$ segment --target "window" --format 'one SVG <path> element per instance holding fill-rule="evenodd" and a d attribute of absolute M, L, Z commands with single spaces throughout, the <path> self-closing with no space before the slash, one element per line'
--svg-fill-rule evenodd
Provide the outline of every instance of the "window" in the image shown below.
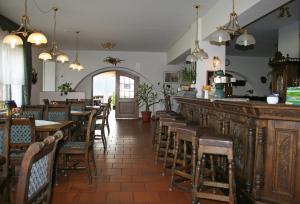
<path fill-rule="evenodd" d="M 119 92 L 120 94 L 120 98 L 134 98 L 134 80 L 128 77 L 124 76 L 120 76 L 120 88 Z"/>
<path fill-rule="evenodd" d="M 8 46 L 3 44 L 2 40 L 7 33 L 0 30 L 0 100 L 4 101 L 5 100 L 14 100 L 19 107 L 23 104 L 23 94 L 22 94 L 24 86 L 24 56 L 22 47 L 17 47 L 13 49 Z"/>

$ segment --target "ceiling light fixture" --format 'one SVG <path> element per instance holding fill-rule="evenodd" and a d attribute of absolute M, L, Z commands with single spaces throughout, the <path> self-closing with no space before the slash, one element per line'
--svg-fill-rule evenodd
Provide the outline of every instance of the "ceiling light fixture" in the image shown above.
<path fill-rule="evenodd" d="M 78 37 L 80 32 L 78 30 L 76 33 L 76 53 L 75 60 L 71 63 L 69 67 L 74 70 L 78 70 L 79 71 L 85 68 L 79 63 L 78 50 L 78 45 L 79 41 Z"/>
<path fill-rule="evenodd" d="M 39 54 L 38 58 L 44 60 L 44 61 L 49 60 L 51 60 L 55 58 L 56 56 L 56 61 L 61 62 L 61 63 L 68 62 L 69 60 L 68 56 L 63 52 L 59 49 L 59 46 L 57 41 L 56 40 L 56 14 L 58 10 L 58 8 L 53 8 L 54 14 L 54 23 L 53 36 L 52 47 L 49 49 L 44 50 L 43 52 Z"/>
<path fill-rule="evenodd" d="M 9 34 L 4 37 L 3 42 L 3 43 L 8 45 L 12 48 L 14 48 L 17 46 L 23 45 L 23 41 L 21 37 L 17 35 L 22 35 L 25 39 L 28 35 L 27 42 L 38 45 L 47 43 L 47 39 L 46 36 L 39 31 L 35 30 L 36 29 L 31 28 L 30 23 L 30 19 L 28 15 L 27 14 L 27 0 L 25 0 L 25 13 L 22 17 L 21 20 L 21 24 L 17 30 L 13 31 Z"/>
<path fill-rule="evenodd" d="M 199 60 L 208 59 L 208 55 L 204 50 L 200 48 L 199 44 L 198 33 L 198 19 L 199 5 L 197 5 L 195 6 L 196 10 L 196 34 L 195 47 L 191 54 L 188 57 L 187 55 L 186 61 L 191 62 L 195 62 Z"/>
<path fill-rule="evenodd" d="M 232 11 L 230 14 L 230 19 L 229 23 L 223 26 L 217 28 L 217 30 L 212 36 L 211 41 L 217 43 L 223 43 L 228 41 L 231 40 L 231 36 L 237 35 L 241 35 L 237 38 L 236 43 L 239 45 L 243 46 L 247 46 L 255 44 L 256 42 L 255 38 L 244 29 L 240 27 L 237 14 L 235 11 L 235 4 L 234 0 L 233 0 L 233 4 Z"/>

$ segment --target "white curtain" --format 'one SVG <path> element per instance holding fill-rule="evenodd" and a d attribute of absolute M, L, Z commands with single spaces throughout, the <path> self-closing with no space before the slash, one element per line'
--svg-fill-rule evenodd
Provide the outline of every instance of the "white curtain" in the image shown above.
<path fill-rule="evenodd" d="M 14 100 L 19 107 L 23 104 L 23 96 L 24 78 L 24 58 L 23 47 L 17 47 L 13 49 L 6 45 L 2 43 L 4 36 L 8 33 L 0 30 L 0 100 Z"/>

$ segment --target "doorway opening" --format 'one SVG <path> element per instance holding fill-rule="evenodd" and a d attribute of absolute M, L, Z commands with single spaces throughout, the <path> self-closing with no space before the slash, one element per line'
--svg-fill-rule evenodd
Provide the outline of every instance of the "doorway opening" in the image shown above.
<path fill-rule="evenodd" d="M 110 96 L 112 100 L 112 107 L 115 111 L 115 119 L 134 119 L 138 118 L 139 114 L 138 104 L 135 97 L 136 95 L 137 88 L 139 84 L 139 77 L 128 72 L 115 70 L 117 71 L 109 71 L 97 74 L 92 77 L 92 81 L 93 89 L 92 93 L 94 105 L 98 105 L 102 103 L 107 103 Z"/>

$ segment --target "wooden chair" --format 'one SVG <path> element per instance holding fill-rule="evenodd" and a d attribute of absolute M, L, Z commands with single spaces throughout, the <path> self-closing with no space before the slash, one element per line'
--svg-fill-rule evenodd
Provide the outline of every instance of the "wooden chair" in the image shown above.
<path fill-rule="evenodd" d="M 46 106 L 45 116 L 45 120 L 54 121 L 65 121 L 70 120 L 70 106 L 68 105 L 50 104 Z"/>
<path fill-rule="evenodd" d="M 91 99 L 81 99 L 78 101 L 84 101 L 85 102 L 85 106 L 92 106 L 93 104 L 93 100 Z"/>
<path fill-rule="evenodd" d="M 39 120 L 43 120 L 44 111 L 45 107 L 44 105 L 24 105 L 22 106 L 22 110 L 21 114 L 24 116 L 34 116 L 34 119 Z"/>
<path fill-rule="evenodd" d="M 79 100 L 77 99 L 66 99 L 66 104 L 70 104 L 72 102 L 77 102 Z"/>
<path fill-rule="evenodd" d="M 85 106 L 86 106 L 84 101 L 68 101 L 68 105 L 70 105 L 71 112 L 72 111 L 83 111 L 85 110 Z"/>
<path fill-rule="evenodd" d="M 10 140 L 9 149 L 10 147 L 9 155 L 10 165 L 13 170 L 16 165 L 20 165 L 25 152 L 31 144 L 35 142 L 36 138 L 35 127 L 35 123 L 33 117 L 25 117 L 19 116 L 21 117 L 14 117 L 11 119 L 10 134 Z"/>
<path fill-rule="evenodd" d="M 99 113 L 97 116 L 97 121 L 101 120 L 102 121 L 103 119 L 104 125 L 105 126 L 106 126 L 108 131 L 108 135 L 110 132 L 109 119 L 110 107 L 111 107 L 110 103 L 106 103 L 104 106 L 103 110 L 100 115 Z"/>
<path fill-rule="evenodd" d="M 51 104 L 62 105 L 67 105 L 67 101 L 51 101 Z"/>
<path fill-rule="evenodd" d="M 42 142 L 38 142 L 34 143 L 30 146 L 26 152 L 22 161 L 17 188 L 16 200 L 16 204 L 25 204 L 42 203 L 49 204 L 51 199 L 52 185 L 52 178 L 55 153 L 58 141 L 62 139 L 63 136 L 61 130 L 53 136 L 49 136 Z"/>
<path fill-rule="evenodd" d="M 94 130 L 94 125 L 96 117 L 95 118 L 97 110 L 92 110 L 91 114 L 90 114 L 87 128 L 86 133 L 86 141 L 84 142 L 74 142 L 68 141 L 63 144 L 59 150 L 59 154 L 64 158 L 64 169 L 68 170 L 67 169 L 67 163 L 69 159 L 69 156 L 75 155 L 79 155 L 84 156 L 84 162 L 87 170 L 88 176 L 88 180 L 91 185 L 92 181 L 92 178 L 90 164 L 90 160 L 91 158 L 93 164 L 95 176 L 97 175 L 96 163 L 95 162 L 93 148 L 93 139 L 92 134 Z"/>
<path fill-rule="evenodd" d="M 103 110 L 98 112 L 99 116 L 96 116 L 95 130 L 94 133 L 94 140 L 102 140 L 103 145 L 105 152 L 107 148 L 107 142 L 105 132 L 105 125 L 108 112 L 108 107 L 106 106 Z"/>
<path fill-rule="evenodd" d="M 49 99 L 43 99 L 44 106 L 45 105 L 46 105 L 50 104 Z"/>
<path fill-rule="evenodd" d="M 9 160 L 9 134 L 10 120 L 8 119 L 0 119 L 0 155 L 2 160 L 0 164 L 0 193 L 4 196 L 5 196 L 8 201 L 9 189 L 7 184 L 8 180 Z M 1 203 L 1 199 L 0 201 Z"/>

